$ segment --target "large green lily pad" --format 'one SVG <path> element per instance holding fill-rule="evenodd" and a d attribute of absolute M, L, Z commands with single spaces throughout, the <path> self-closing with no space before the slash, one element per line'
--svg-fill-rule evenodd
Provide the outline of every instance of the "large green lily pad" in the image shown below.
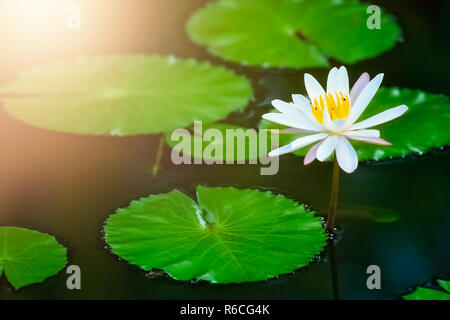
<path fill-rule="evenodd" d="M 187 25 L 188 33 L 193 41 L 201 45 L 205 45 L 211 53 L 227 60 L 255 66 L 274 67 L 289 67 L 298 68 L 327 66 L 329 56 L 346 64 L 354 63 L 358 61 L 376 56 L 394 47 L 402 32 L 391 16 L 385 12 L 380 13 L 380 29 L 368 29 L 367 21 L 371 15 L 367 13 L 369 4 L 350 0 L 216 0 L 193 14 Z"/>
<path fill-rule="evenodd" d="M 448 96 L 426 93 L 419 90 L 402 89 L 394 88 L 381 88 L 358 121 L 363 120 L 385 110 L 405 103 L 410 108 L 407 112 L 399 118 L 373 128 L 380 130 L 382 138 L 392 143 L 392 146 L 380 146 L 357 141 L 351 141 L 357 152 L 359 160 L 378 160 L 415 154 L 422 154 L 427 152 L 434 148 L 448 145 L 450 142 L 450 130 L 448 125 L 450 118 L 450 102 Z M 299 137 L 299 135 L 284 134 L 280 134 L 280 145 L 284 145 Z M 281 126 L 271 122 L 264 120 L 260 124 L 260 128 L 281 128 Z M 305 156 L 309 148 L 309 146 L 295 151 L 294 154 L 301 156 Z"/>
<path fill-rule="evenodd" d="M 437 280 L 441 288 L 446 291 L 441 291 L 427 288 L 419 287 L 417 287 L 416 291 L 410 294 L 404 296 L 402 297 L 406 300 L 450 300 L 450 281 L 441 280 Z"/>
<path fill-rule="evenodd" d="M 53 236 L 35 231 L 16 227 L 0 227 L 0 277 L 4 272 L 7 279 L 12 286 L 17 289 L 30 284 L 39 283 L 56 274 L 67 264 L 66 250 Z"/>
<path fill-rule="evenodd" d="M 154 268 L 165 270 L 171 277 L 180 280 L 200 279 L 216 283 L 232 283 L 264 280 L 280 274 L 288 273 L 305 266 L 324 248 L 327 238 L 320 219 L 304 209 L 301 205 L 280 195 L 276 196 L 270 193 L 247 189 L 241 190 L 230 187 L 222 188 L 211 188 L 199 186 L 197 190 L 198 203 L 177 189 L 165 194 L 154 195 L 131 202 L 130 206 L 124 209 L 120 209 L 107 220 L 105 228 L 105 238 L 114 253 L 130 262 L 148 271 Z"/>
<path fill-rule="evenodd" d="M 181 60 L 171 56 L 116 55 L 113 56 L 81 58 L 68 62 L 57 62 L 25 72 L 1 89 L 0 99 L 10 115 L 27 123 L 41 128 L 65 132 L 84 134 L 107 134 L 123 136 L 127 135 L 161 133 L 188 126 L 195 120 L 212 122 L 225 118 L 231 112 L 245 107 L 253 94 L 248 80 L 223 67 L 212 66 L 208 63 L 200 63 L 192 59 Z"/>

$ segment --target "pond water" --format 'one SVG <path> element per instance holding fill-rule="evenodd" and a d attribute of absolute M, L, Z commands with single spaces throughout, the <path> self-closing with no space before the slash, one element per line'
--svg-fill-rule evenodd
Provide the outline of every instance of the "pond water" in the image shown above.
<path fill-rule="evenodd" d="M 82 290 L 72 292 L 66 288 L 64 271 L 41 284 L 28 286 L 16 292 L 4 280 L 0 288 L 0 297 L 10 299 L 95 299 L 222 299 L 333 299 L 333 289 L 329 254 L 325 252 L 320 260 L 297 272 L 264 282 L 229 285 L 181 282 L 164 277 L 154 277 L 109 253 L 102 238 L 103 223 L 115 209 L 127 206 L 130 201 L 150 194 L 168 192 L 176 187 L 192 196 L 197 185 L 254 188 L 273 191 L 305 204 L 324 214 L 328 208 L 332 163 L 316 163 L 304 168 L 301 158 L 288 154 L 280 159 L 280 172 L 274 176 L 260 176 L 258 165 L 175 165 L 171 164 L 169 148 L 165 149 L 160 173 L 154 180 L 147 174 L 154 161 L 159 136 L 97 137 L 50 132 L 23 124 L 0 110 L 0 144 L 2 156 L 0 171 L 0 224 L 20 226 L 53 234 L 69 249 L 69 264 L 80 265 L 82 272 Z M 423 156 L 380 163 L 362 164 L 354 174 L 341 176 L 337 239 L 334 251 L 341 299 L 397 299 L 411 288 L 438 278 L 450 278 L 450 201 L 448 184 L 450 180 L 450 152 L 445 148 Z M 255 126 L 273 98 L 287 99 L 292 92 L 304 92 L 303 73 L 310 72 L 324 82 L 328 69 L 298 70 L 268 70 L 241 67 L 207 55 L 203 49 L 191 43 L 184 30 L 185 21 L 193 11 L 203 5 L 204 1 L 153 1 L 139 1 L 133 6 L 124 1 L 106 5 L 105 0 L 88 5 L 86 23 L 79 32 L 69 33 L 56 45 L 44 37 L 39 45 L 20 37 L 0 51 L 0 85 L 22 69 L 56 59 L 84 54 L 100 54 L 133 52 L 174 54 L 180 57 L 193 57 L 225 65 L 250 78 L 255 91 L 255 99 L 245 111 L 231 114 L 228 122 L 249 126 Z M 421 89 L 428 92 L 450 94 L 448 78 L 449 63 L 450 7 L 446 1 L 400 1 L 373 1 L 395 15 L 404 32 L 404 40 L 392 50 L 374 59 L 364 61 L 348 67 L 352 83 L 360 73 L 367 71 L 372 75 L 385 72 L 384 85 Z M 374 264 L 381 267 L 382 290 L 368 290 L 366 286 L 366 267 Z M 381 210 L 396 212 L 400 219 L 388 223 L 377 222 L 367 217 L 367 212 L 377 213 Z"/>

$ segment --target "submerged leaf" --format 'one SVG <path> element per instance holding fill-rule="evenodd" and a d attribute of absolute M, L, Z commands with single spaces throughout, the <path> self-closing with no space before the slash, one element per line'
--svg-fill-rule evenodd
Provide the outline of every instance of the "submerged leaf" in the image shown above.
<path fill-rule="evenodd" d="M 351 140 L 352 144 L 357 152 L 360 161 L 369 160 L 379 160 L 416 154 L 423 154 L 434 148 L 448 145 L 450 141 L 450 131 L 447 123 L 450 118 L 450 101 L 447 96 L 427 93 L 417 90 L 390 88 L 381 88 L 376 95 L 358 121 L 368 118 L 387 109 L 403 104 L 407 105 L 409 109 L 402 117 L 375 127 L 381 134 L 382 138 L 392 143 L 392 146 L 382 146 Z M 280 145 L 285 145 L 296 139 L 300 135 L 280 134 Z M 281 126 L 263 119 L 260 124 L 260 128 L 272 129 L 281 128 Z M 305 156 L 310 147 L 306 147 L 293 152 L 297 155 Z"/>
<path fill-rule="evenodd" d="M 402 296 L 406 300 L 450 300 L 450 281 L 441 280 L 437 280 L 442 289 L 446 290 L 447 292 L 432 289 L 420 287 L 417 287 L 416 291 L 410 294 Z"/>
<path fill-rule="evenodd" d="M 133 202 L 126 209 L 120 209 L 108 219 L 105 228 L 105 238 L 115 254 L 148 271 L 154 268 L 165 270 L 171 277 L 180 280 L 200 279 L 216 283 L 244 282 L 264 280 L 282 274 L 291 272 L 308 264 L 324 247 L 327 237 L 322 226 L 321 220 L 293 201 L 270 193 L 247 189 L 241 190 L 230 187 L 224 188 L 210 188 L 199 186 L 197 190 L 198 204 L 179 190 L 174 190 L 166 194 L 153 195 Z"/>
<path fill-rule="evenodd" d="M 262 157 L 267 157 L 267 153 L 271 150 L 270 132 L 266 131 L 262 133 L 255 130 L 234 125 L 218 123 L 212 124 L 202 125 L 202 132 L 196 135 L 195 128 L 193 132 L 184 131 L 179 134 L 172 137 L 172 133 L 166 133 L 166 143 L 181 155 L 185 155 L 201 159 L 207 163 L 244 162 L 247 160 L 256 160 Z"/>
<path fill-rule="evenodd" d="M 189 126 L 196 120 L 211 122 L 223 119 L 231 112 L 245 107 L 253 94 L 248 80 L 223 67 L 212 66 L 208 63 L 200 63 L 192 59 L 183 60 L 170 56 L 118 55 L 113 56 L 82 58 L 69 62 L 60 62 L 33 69 L 24 73 L 0 90 L 0 98 L 9 114 L 27 123 L 41 128 L 65 132 L 84 134 L 108 134 L 122 136 L 140 134 L 160 133 Z"/>
<path fill-rule="evenodd" d="M 345 207 L 343 208 L 338 208 L 338 214 L 339 219 L 347 219 L 366 220 L 370 220 L 379 223 L 391 223 L 399 220 L 400 216 L 399 214 L 391 210 L 381 208 L 371 207 Z"/>
<path fill-rule="evenodd" d="M 190 19 L 187 26 L 188 33 L 194 42 L 206 46 L 211 53 L 228 60 L 256 66 L 291 67 L 296 68 L 328 66 L 328 56 L 347 64 L 376 56 L 388 50 L 394 46 L 401 33 L 400 29 L 389 14 L 380 12 L 380 29 L 369 29 L 367 25 L 371 14 L 367 12 L 369 4 L 353 0 L 244 0 L 216 0 L 196 12 Z"/>
<path fill-rule="evenodd" d="M 56 240 L 53 236 L 35 231 L 16 227 L 0 227 L 0 277 L 4 271 L 7 279 L 14 288 L 18 289 L 27 285 L 41 282 L 50 277 L 56 274 L 67 264 L 66 249 L 60 244 Z"/>

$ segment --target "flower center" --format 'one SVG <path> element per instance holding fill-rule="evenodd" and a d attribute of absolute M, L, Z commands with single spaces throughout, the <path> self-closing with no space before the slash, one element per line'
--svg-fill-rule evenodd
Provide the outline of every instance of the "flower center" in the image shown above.
<path fill-rule="evenodd" d="M 326 105 L 328 112 L 332 121 L 339 119 L 343 119 L 348 117 L 350 110 L 350 97 L 347 95 L 345 95 L 341 92 L 335 92 L 334 94 L 330 93 L 325 94 L 320 96 L 318 101 L 316 97 L 313 104 L 311 104 L 312 112 L 315 117 L 319 123 L 323 123 L 323 113 Z"/>

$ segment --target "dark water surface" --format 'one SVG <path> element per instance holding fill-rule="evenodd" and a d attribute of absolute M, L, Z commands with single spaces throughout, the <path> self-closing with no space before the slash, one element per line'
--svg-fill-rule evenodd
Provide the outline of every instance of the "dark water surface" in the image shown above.
<path fill-rule="evenodd" d="M 100 234 L 105 219 L 118 208 L 127 206 L 130 201 L 154 193 L 162 193 L 177 188 L 193 195 L 197 185 L 216 186 L 232 185 L 241 188 L 258 188 L 275 192 L 309 205 L 323 214 L 327 210 L 332 168 L 330 163 L 316 163 L 304 168 L 301 159 L 289 154 L 280 158 L 280 173 L 275 176 L 260 176 L 258 165 L 171 165 L 169 149 L 164 154 L 162 171 L 156 179 L 150 179 L 146 172 L 153 163 L 159 136 L 113 137 L 95 137 L 51 132 L 35 128 L 16 121 L 0 110 L 0 146 L 2 155 L 0 169 L 0 224 L 20 226 L 53 234 L 69 249 L 69 264 L 79 265 L 82 270 L 82 291 L 66 290 L 64 271 L 42 284 L 28 286 L 16 292 L 4 281 L 0 288 L 0 297 L 10 299 L 62 298 L 67 299 L 119 298 L 128 299 L 150 298 L 155 299 L 267 298 L 272 299 L 333 299 L 329 256 L 326 251 L 321 260 L 302 270 L 272 280 L 250 284 L 226 285 L 180 282 L 163 277 L 154 279 L 106 251 Z M 413 287 L 437 278 L 450 278 L 450 201 L 448 184 L 450 180 L 450 151 L 442 149 L 423 156 L 374 164 L 362 164 L 354 174 L 341 176 L 340 208 L 376 212 L 376 208 L 397 212 L 400 219 L 391 223 L 378 223 L 364 216 L 342 214 L 337 221 L 339 227 L 336 253 L 341 299 L 396 299 Z M 192 56 L 218 64 L 224 64 L 221 60 L 207 55 L 204 49 L 191 44 L 184 31 L 184 24 L 190 14 L 205 1 L 136 1 L 134 6 L 127 1 L 100 1 L 80 2 L 86 5 L 83 29 L 77 33 L 67 33 L 54 44 L 51 38 L 39 38 L 39 45 L 24 37 L 3 45 L 0 51 L 0 84 L 4 83 L 21 69 L 53 60 L 85 54 L 101 54 L 135 52 L 173 54 L 182 57 Z M 448 75 L 449 69 L 450 7 L 446 1 L 387 1 L 372 1 L 381 5 L 397 16 L 404 33 L 404 41 L 382 56 L 348 67 L 352 83 L 361 72 L 385 73 L 384 85 L 417 88 L 430 92 L 450 94 Z M 228 120 L 237 124 L 256 125 L 273 98 L 287 99 L 292 92 L 304 92 L 303 72 L 311 72 L 324 82 L 328 69 L 292 71 L 249 69 L 225 62 L 228 67 L 250 77 L 255 91 L 255 100 L 244 112 L 232 114 Z M 382 273 L 382 290 L 369 291 L 366 286 L 366 267 L 373 264 L 379 265 Z M 0 35 L 9 31 L 0 25 Z"/>

